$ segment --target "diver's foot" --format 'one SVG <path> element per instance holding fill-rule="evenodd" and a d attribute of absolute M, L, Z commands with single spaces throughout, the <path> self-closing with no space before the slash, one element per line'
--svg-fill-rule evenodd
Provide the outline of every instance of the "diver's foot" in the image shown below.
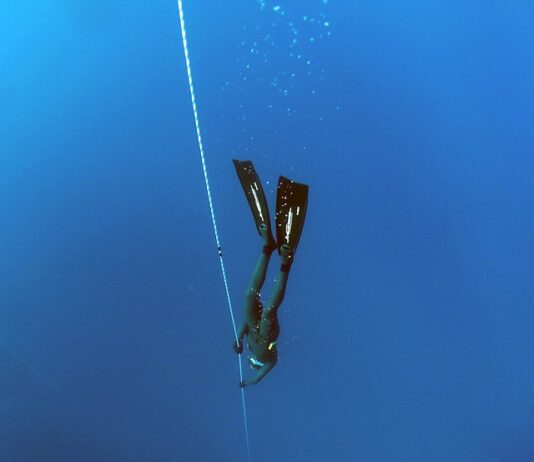
<path fill-rule="evenodd" d="M 276 243 L 272 235 L 271 231 L 264 222 L 259 227 L 259 232 L 262 237 L 264 245 L 264 252 L 271 253 L 277 248 Z"/>
<path fill-rule="evenodd" d="M 289 264 L 292 262 L 293 258 L 293 251 L 291 247 L 287 244 L 283 244 L 280 248 L 280 253 L 282 261 L 282 264 Z"/>

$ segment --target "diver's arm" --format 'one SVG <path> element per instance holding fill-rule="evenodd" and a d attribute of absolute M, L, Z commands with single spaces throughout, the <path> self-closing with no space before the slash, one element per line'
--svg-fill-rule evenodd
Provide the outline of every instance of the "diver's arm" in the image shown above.
<path fill-rule="evenodd" d="M 243 322 L 240 326 L 238 332 L 237 330 L 237 335 L 238 341 L 234 343 L 234 351 L 236 351 L 236 353 L 241 354 L 243 350 L 243 336 L 247 334 L 248 326 L 246 322 Z"/>
<path fill-rule="evenodd" d="M 271 370 L 275 366 L 277 362 L 277 357 L 274 357 L 272 360 L 265 362 L 263 366 L 261 367 L 253 378 L 248 380 L 244 380 L 241 384 L 241 387 L 243 387 L 256 384 L 264 378 Z"/>
<path fill-rule="evenodd" d="M 239 342 L 241 343 L 244 336 L 247 332 L 247 328 L 248 326 L 246 322 L 243 322 L 238 330 L 237 335 Z"/>

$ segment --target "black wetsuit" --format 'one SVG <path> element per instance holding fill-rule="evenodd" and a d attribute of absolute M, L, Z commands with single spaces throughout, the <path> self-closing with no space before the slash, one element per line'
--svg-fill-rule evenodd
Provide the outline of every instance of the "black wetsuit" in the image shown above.
<path fill-rule="evenodd" d="M 279 335 L 280 331 L 277 315 L 277 311 L 283 299 L 288 279 L 288 271 L 281 270 L 273 288 L 273 292 L 270 302 L 264 307 L 260 300 L 260 291 L 264 283 L 271 252 L 264 250 L 258 260 L 252 275 L 245 297 L 245 319 L 238 332 L 239 343 L 242 345 L 244 335 L 248 335 L 247 345 L 254 359 L 262 363 L 254 377 L 246 381 L 246 385 L 258 383 L 276 364 L 278 357 L 276 346 L 276 341 Z"/>

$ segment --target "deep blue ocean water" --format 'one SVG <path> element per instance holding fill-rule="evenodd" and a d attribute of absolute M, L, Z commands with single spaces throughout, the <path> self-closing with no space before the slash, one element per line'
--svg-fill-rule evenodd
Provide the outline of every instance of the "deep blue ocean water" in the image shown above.
<path fill-rule="evenodd" d="M 305 0 L 184 1 L 194 79 L 214 201 L 236 317 L 241 321 L 242 295 L 261 245 L 230 159 L 253 159 L 274 208 L 275 184 L 280 173 L 311 185 L 308 217 L 281 311 L 280 363 L 262 383 L 246 389 L 252 461 L 459 462 L 528 462 L 534 460 L 534 336 L 534 4 L 528 0 L 452 2 Z M 176 6 L 173 2 L 51 0 L 47 2 L 3 0 L 0 11 L 0 461 L 4 462 L 169 462 L 246 461 L 246 450 L 232 328 L 221 278 L 196 141 Z M 278 263 L 273 260 L 266 286 L 274 279 Z"/>

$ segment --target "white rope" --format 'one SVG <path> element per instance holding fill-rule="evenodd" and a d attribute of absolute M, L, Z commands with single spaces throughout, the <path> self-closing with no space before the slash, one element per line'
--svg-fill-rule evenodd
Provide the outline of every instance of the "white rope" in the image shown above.
<path fill-rule="evenodd" d="M 22 364 L 35 376 L 39 379 L 51 389 L 61 394 L 61 390 L 57 386 L 44 376 L 6 343 L 0 338 L 0 343 L 4 348 L 7 351 L 17 360 Z"/>
<path fill-rule="evenodd" d="M 222 251 L 211 193 L 202 139 L 194 88 L 188 47 L 182 0 L 177 0 L 184 53 L 193 112 L 198 144 L 207 194 L 209 206 L 218 253 L 222 276 L 225 288 L 226 296 L 236 342 L 238 341 L 237 330 L 229 289 Z M 248 458 L 249 462 L 251 459 L 245 396 L 243 387 L 241 390 L 243 416 Z M 238 359 L 240 380 L 243 381 L 243 371 L 241 355 L 238 355 Z"/>

